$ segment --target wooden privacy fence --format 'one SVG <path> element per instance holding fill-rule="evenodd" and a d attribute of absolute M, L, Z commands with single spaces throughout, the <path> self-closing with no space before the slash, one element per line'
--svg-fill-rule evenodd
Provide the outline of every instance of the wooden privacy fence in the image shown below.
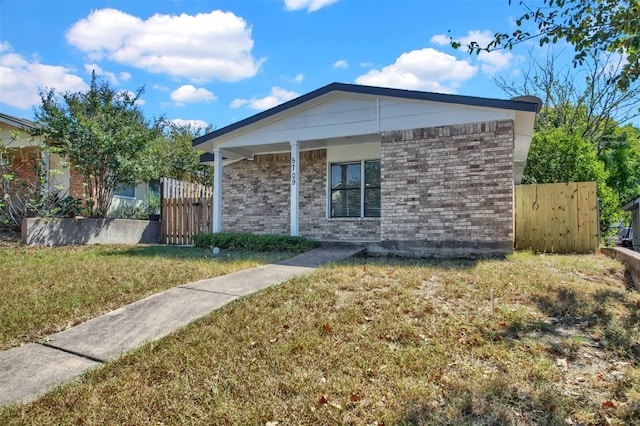
<path fill-rule="evenodd" d="M 515 185 L 515 249 L 528 249 L 538 252 L 552 252 L 556 253 L 579 252 L 592 252 L 598 250 L 599 240 L 599 224 L 598 205 L 595 182 L 581 182 L 575 183 L 540 184 L 536 185 Z"/>
<path fill-rule="evenodd" d="M 162 209 L 161 214 L 163 243 L 176 245 L 191 244 L 193 235 L 207 232 L 211 232 L 212 202 L 213 187 L 172 179 L 162 178 Z"/>

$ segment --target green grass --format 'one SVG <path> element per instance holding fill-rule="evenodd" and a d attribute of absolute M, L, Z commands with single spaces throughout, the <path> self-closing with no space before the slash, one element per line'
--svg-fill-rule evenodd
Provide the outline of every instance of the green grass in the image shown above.
<path fill-rule="evenodd" d="M 341 424 L 348 425 L 491 424 L 640 424 L 640 294 L 627 286 L 622 265 L 602 255 L 570 256 L 541 256 L 519 252 L 505 260 L 473 262 L 434 262 L 365 258 L 321 268 L 314 273 L 240 299 L 160 341 L 145 346 L 32 403 L 0 410 L 0 424 L 132 424 L 223 424 L 238 425 Z M 494 311 L 490 310 L 493 289 Z"/>
<path fill-rule="evenodd" d="M 49 334 L 66 329 L 94 317 L 166 289 L 200 279 L 222 275 L 267 263 L 291 255 L 237 253 L 211 258 L 209 250 L 160 246 L 110 246 L 43 248 L 17 246 L 0 250 L 0 351 L 5 349 L 42 338 Z"/>

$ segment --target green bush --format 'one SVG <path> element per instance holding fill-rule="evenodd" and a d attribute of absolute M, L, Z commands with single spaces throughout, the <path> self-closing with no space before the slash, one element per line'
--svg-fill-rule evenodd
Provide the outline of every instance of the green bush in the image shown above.
<path fill-rule="evenodd" d="M 200 234 L 193 237 L 193 242 L 196 247 L 203 248 L 209 248 L 216 247 L 227 250 L 240 250 L 264 252 L 275 251 L 302 252 L 317 247 L 318 243 L 307 239 L 304 237 L 299 237 L 276 235 L 256 235 L 247 233 L 219 232 L 217 233 Z"/>

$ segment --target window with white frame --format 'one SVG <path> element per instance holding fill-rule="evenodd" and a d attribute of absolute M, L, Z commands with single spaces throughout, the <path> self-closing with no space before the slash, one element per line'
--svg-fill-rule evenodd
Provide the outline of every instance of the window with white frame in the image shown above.
<path fill-rule="evenodd" d="M 357 162 L 335 163 L 330 164 L 330 180 L 331 184 L 330 203 L 330 217 L 380 217 L 380 160 L 368 161 L 364 160 Z"/>

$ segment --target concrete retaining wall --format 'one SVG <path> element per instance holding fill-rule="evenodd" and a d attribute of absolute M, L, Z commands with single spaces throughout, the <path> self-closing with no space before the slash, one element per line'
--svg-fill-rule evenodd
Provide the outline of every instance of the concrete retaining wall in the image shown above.
<path fill-rule="evenodd" d="M 640 290 L 640 253 L 626 248 L 618 247 L 602 247 L 601 251 L 605 254 L 620 261 L 625 264 L 632 278 L 637 289 Z"/>
<path fill-rule="evenodd" d="M 59 218 L 45 219 L 29 218 L 22 221 L 22 240 L 29 245 L 50 246 L 96 244 L 152 244 L 161 242 L 161 233 L 160 222 L 137 220 L 96 218 Z"/>

